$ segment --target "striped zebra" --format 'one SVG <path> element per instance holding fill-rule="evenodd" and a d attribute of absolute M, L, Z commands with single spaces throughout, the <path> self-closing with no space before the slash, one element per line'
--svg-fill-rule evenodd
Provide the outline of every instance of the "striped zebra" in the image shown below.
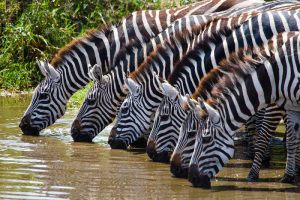
<path fill-rule="evenodd" d="M 120 53 L 116 59 L 116 65 L 110 73 L 103 76 L 103 72 L 97 75 L 98 78 L 87 95 L 77 116 L 71 128 L 72 134 L 75 141 L 79 138 L 87 138 L 86 141 L 90 141 L 106 126 L 110 123 L 115 115 L 119 103 L 121 103 L 127 94 L 128 91 L 124 90 L 123 84 L 125 84 L 124 75 L 127 71 L 134 71 L 138 66 L 155 47 L 162 42 L 163 42 L 173 35 L 173 33 L 192 29 L 192 24 L 202 24 L 214 17 L 202 15 L 204 16 L 192 16 L 183 18 L 164 31 L 156 37 L 151 39 L 151 41 L 147 43 L 135 43 L 129 44 L 123 53 Z M 262 4 L 261 9 L 276 7 L 284 4 L 279 2 L 271 4 Z M 223 12 L 222 15 L 243 12 L 238 9 L 233 11 Z M 252 9 L 257 11 L 257 6 L 253 6 Z M 291 5 L 295 2 L 291 3 L 287 3 L 283 5 Z M 251 10 L 249 6 L 247 10 Z M 113 135 L 109 138 L 113 138 Z"/>
<path fill-rule="evenodd" d="M 123 147 L 132 142 L 143 134 L 147 134 L 150 130 L 151 125 L 155 112 L 159 106 L 163 98 L 161 88 L 158 83 L 147 74 L 141 83 L 132 83 L 132 91 L 135 88 L 141 88 L 138 93 L 129 95 L 129 98 L 125 101 L 121 107 L 115 126 L 112 130 L 111 136 L 112 135 L 120 146 Z M 265 41 L 265 38 L 269 38 L 281 32 L 292 30 L 300 30 L 297 21 L 299 18 L 299 13 L 295 11 L 291 12 L 277 12 L 269 12 L 253 17 L 246 23 L 240 26 L 229 39 L 232 43 L 238 41 L 239 46 L 248 47 L 246 46 L 256 45 Z M 204 58 L 213 56 L 215 59 L 227 57 L 227 52 L 235 52 L 235 45 L 228 45 L 224 44 L 224 49 L 214 49 L 215 46 L 213 42 L 205 44 L 205 38 L 201 40 L 204 42 L 197 44 L 195 49 L 202 49 L 194 52 L 200 52 L 203 57 L 197 56 L 197 53 L 191 52 L 197 57 L 193 60 L 200 65 L 195 68 L 187 67 L 186 73 L 188 73 L 188 76 L 183 75 L 181 81 L 182 85 L 179 87 L 185 89 L 186 93 L 192 93 L 191 91 L 192 87 L 196 88 L 198 80 L 200 80 L 200 77 L 212 68 L 215 61 L 214 59 L 210 60 L 203 65 Z M 158 55 L 157 65 L 161 68 L 160 65 L 170 65 L 168 61 L 169 57 L 173 57 L 164 52 L 164 55 Z M 214 27 L 213 23 L 207 25 L 211 31 L 212 27 L 217 28 L 218 21 L 216 20 Z M 222 37 L 227 37 L 220 34 L 220 37 L 216 37 L 215 41 L 223 42 Z M 289 26 L 286 26 L 286 22 L 287 18 L 291 22 Z M 231 19 L 229 21 L 239 20 L 238 16 L 237 18 Z M 162 77 L 167 77 L 165 76 L 165 71 L 162 71 Z M 244 37 L 247 35 L 251 35 L 254 37 Z M 175 61 L 173 65 L 177 68 Z M 206 48 L 200 47 L 203 44 Z M 190 76 L 189 77 L 189 73 L 194 75 Z"/>
<path fill-rule="evenodd" d="M 300 75 L 299 71 L 300 65 L 299 53 L 300 41 L 300 32 L 289 32 L 281 34 L 270 39 L 268 44 L 270 51 L 265 51 L 265 47 L 250 50 L 240 49 L 236 55 L 231 55 L 230 60 L 219 63 L 218 68 L 210 72 L 206 76 L 200 83 L 197 91 L 200 95 L 209 93 L 210 94 L 205 101 L 200 101 L 201 111 L 197 113 L 200 122 L 195 144 L 189 167 L 189 180 L 195 187 L 210 187 L 210 178 L 216 175 L 221 168 L 233 157 L 234 149 L 233 135 L 254 113 L 270 104 L 275 103 L 286 110 L 287 116 L 287 147 L 288 153 L 287 162 L 292 166 L 287 166 L 282 182 L 290 182 L 295 175 L 295 158 L 299 134 L 299 128 L 300 106 L 299 102 L 300 94 L 300 82 L 296 77 Z M 211 82 L 212 86 L 207 92 L 202 86 L 206 85 Z M 215 77 L 219 77 L 217 82 Z"/>
<path fill-rule="evenodd" d="M 67 101 L 78 90 L 91 81 L 88 75 L 88 65 L 99 65 L 104 73 L 111 69 L 120 50 L 134 40 L 142 42 L 147 42 L 152 37 L 156 35 L 162 31 L 174 21 L 186 15 L 199 14 L 207 14 L 213 12 L 225 10 L 231 7 L 237 7 L 251 1 L 235 0 L 206 0 L 178 8 L 159 10 L 138 11 L 134 12 L 117 26 L 112 26 L 108 28 L 88 32 L 85 36 L 74 40 L 59 51 L 52 60 L 51 64 L 45 61 L 42 62 L 38 61 L 38 65 L 45 78 L 35 89 L 31 102 L 24 114 L 19 126 L 24 134 L 34 135 L 38 135 L 41 130 L 52 124 L 65 113 Z M 76 138 L 79 140 L 86 140 L 86 138 Z M 258 4 L 263 1 L 257 0 Z"/>

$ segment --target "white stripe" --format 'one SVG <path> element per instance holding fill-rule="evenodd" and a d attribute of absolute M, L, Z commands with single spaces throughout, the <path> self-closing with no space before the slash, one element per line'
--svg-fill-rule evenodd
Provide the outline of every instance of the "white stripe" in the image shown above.
<path fill-rule="evenodd" d="M 159 32 L 162 32 L 163 31 L 160 21 L 160 12 L 161 11 L 157 10 L 155 12 L 155 19 L 156 25 L 158 29 Z"/>
<path fill-rule="evenodd" d="M 196 11 L 197 11 L 201 8 L 205 6 L 210 3 L 212 2 L 210 1 L 205 2 L 207 3 L 201 4 L 188 12 L 186 15 L 191 15 Z"/>
<path fill-rule="evenodd" d="M 140 42 L 143 42 L 143 38 L 138 27 L 137 20 L 137 12 L 133 12 L 132 16 L 133 14 L 133 19 L 132 21 L 134 30 L 137 37 Z"/>
<path fill-rule="evenodd" d="M 124 19 L 122 23 L 122 26 L 125 39 L 125 43 L 128 44 L 129 42 L 127 30 L 126 25 L 126 19 Z"/>
<path fill-rule="evenodd" d="M 224 3 L 225 0 L 220 0 L 219 2 L 206 11 L 205 12 L 204 14 L 209 14 L 217 10 L 219 7 L 220 6 Z"/>
<path fill-rule="evenodd" d="M 253 83 L 254 86 L 256 91 L 257 91 L 259 101 L 259 105 L 258 110 L 262 109 L 265 105 L 265 101 L 266 102 L 263 93 L 264 95 L 264 91 L 259 81 L 258 80 L 257 72 L 255 71 L 254 70 L 251 74 L 251 76 Z"/>
<path fill-rule="evenodd" d="M 268 16 L 269 16 L 271 29 L 273 33 L 273 35 L 278 35 L 278 34 L 275 24 L 273 16 L 271 13 L 272 12 L 267 12 Z"/>
<path fill-rule="evenodd" d="M 169 12 L 171 10 L 167 9 L 166 11 L 167 17 L 167 21 L 166 19 L 167 25 L 168 26 L 172 25 L 171 24 L 171 16 Z"/>
<path fill-rule="evenodd" d="M 146 30 L 150 36 L 150 37 L 154 37 L 155 35 L 152 31 L 148 23 L 148 20 L 146 19 L 146 15 L 145 11 L 142 11 L 142 19 L 144 26 Z"/>
<path fill-rule="evenodd" d="M 114 35 L 115 50 L 114 57 L 113 56 L 113 61 L 112 63 L 116 62 L 115 61 L 115 59 L 120 50 L 120 42 L 118 34 L 118 30 L 115 26 L 113 29 Z"/>
<path fill-rule="evenodd" d="M 172 15 L 176 16 L 181 12 L 187 9 L 188 7 L 189 9 L 189 6 L 185 6 L 181 8 L 176 9 L 178 10 Z"/>
<path fill-rule="evenodd" d="M 265 68 L 268 74 L 269 80 L 270 78 L 270 83 L 272 87 L 271 90 L 272 90 L 271 97 L 272 103 L 273 103 L 276 97 L 276 88 L 275 90 L 276 86 L 275 79 L 273 69 L 271 64 L 267 59 L 264 63 Z"/>

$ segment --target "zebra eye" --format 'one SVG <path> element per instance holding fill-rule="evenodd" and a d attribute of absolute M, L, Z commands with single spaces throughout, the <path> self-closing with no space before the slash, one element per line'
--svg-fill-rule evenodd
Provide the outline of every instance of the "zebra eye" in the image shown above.
<path fill-rule="evenodd" d="M 188 131 L 188 136 L 191 137 L 195 137 L 195 136 L 197 132 L 196 130 L 192 130 Z"/>
<path fill-rule="evenodd" d="M 40 93 L 39 100 L 46 100 L 47 99 L 49 95 L 46 93 Z"/>
<path fill-rule="evenodd" d="M 96 101 L 95 99 L 87 99 L 87 104 L 90 105 L 94 105 Z"/>

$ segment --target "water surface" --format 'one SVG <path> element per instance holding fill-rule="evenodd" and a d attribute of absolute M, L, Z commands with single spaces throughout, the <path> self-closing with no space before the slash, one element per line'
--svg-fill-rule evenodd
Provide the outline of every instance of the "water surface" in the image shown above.
<path fill-rule="evenodd" d="M 294 185 L 277 183 L 284 171 L 284 154 L 281 148 L 275 150 L 270 168 L 262 169 L 260 182 L 248 183 L 244 181 L 248 173 L 250 161 L 241 159 L 232 160 L 218 175 L 212 182 L 212 190 L 194 189 L 187 180 L 172 177 L 169 171 L 169 165 L 151 162 L 143 150 L 131 150 L 127 151 L 111 150 L 107 144 L 109 128 L 105 130 L 94 140 L 94 144 L 73 143 L 69 133 L 72 120 L 76 113 L 76 108 L 67 112 L 63 119 L 58 120 L 56 124 L 43 131 L 40 137 L 26 136 L 22 135 L 18 127 L 19 121 L 30 101 L 30 95 L 24 95 L 13 97 L 0 97 L 0 199 L 132 199 L 262 199 L 300 199 L 300 186 Z M 238 148 L 236 158 L 242 158 L 242 151 Z"/>

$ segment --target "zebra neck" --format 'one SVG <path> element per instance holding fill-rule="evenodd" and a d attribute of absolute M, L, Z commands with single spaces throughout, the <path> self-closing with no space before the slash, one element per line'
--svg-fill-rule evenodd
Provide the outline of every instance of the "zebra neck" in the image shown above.
<path fill-rule="evenodd" d="M 259 69 L 254 71 L 250 74 L 246 78 L 235 83 L 234 84 L 233 88 L 227 90 L 228 93 L 223 93 L 223 96 L 218 100 L 219 104 L 216 106 L 222 120 L 224 129 L 232 136 L 248 119 L 253 115 L 261 109 L 267 107 L 269 104 L 274 103 L 278 100 L 278 93 L 275 82 L 276 82 L 275 78 L 276 76 L 273 70 L 267 70 L 264 66 L 260 66 Z M 270 66 L 269 63 L 266 64 Z"/>
<path fill-rule="evenodd" d="M 74 93 L 88 84 L 91 80 L 88 75 L 88 70 L 86 66 L 84 69 L 83 65 L 77 65 L 75 66 L 67 66 L 58 68 L 58 70 L 61 74 L 61 80 L 62 88 L 63 88 L 65 92 L 63 93 L 65 94 L 67 99 L 69 99 Z"/>

